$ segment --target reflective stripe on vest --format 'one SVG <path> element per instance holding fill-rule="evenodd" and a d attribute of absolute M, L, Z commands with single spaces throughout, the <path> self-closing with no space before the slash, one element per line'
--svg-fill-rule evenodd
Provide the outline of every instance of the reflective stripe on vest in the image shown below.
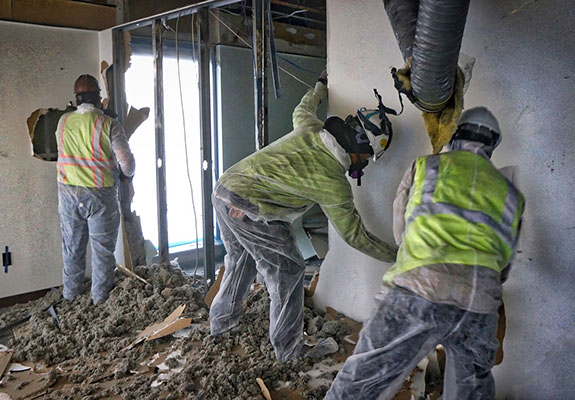
<path fill-rule="evenodd" d="M 103 114 L 93 112 L 81 113 L 70 113 L 63 116 L 57 133 L 59 155 L 58 160 L 58 182 L 70 185 L 97 188 L 110 187 L 114 185 L 113 170 L 118 167 L 112 155 L 110 136 L 111 119 Z"/>
<path fill-rule="evenodd" d="M 405 214 L 406 226 L 402 245 L 399 250 L 396 264 L 386 273 L 384 280 L 390 281 L 396 276 L 413 268 L 430 264 L 449 263 L 485 266 L 500 272 L 510 260 L 516 245 L 519 219 L 523 211 L 523 196 L 490 162 L 482 157 L 469 152 L 459 151 L 421 158 L 417 160 L 414 182 Z"/>
<path fill-rule="evenodd" d="M 421 204 L 415 208 L 408 218 L 406 226 L 410 224 L 414 219 L 421 215 L 444 214 L 449 214 L 456 215 L 470 222 L 477 223 L 481 223 L 487 225 L 506 241 L 509 247 L 515 247 L 516 243 L 516 236 L 513 231 L 513 223 L 516 216 L 521 199 L 521 195 L 513 184 L 508 183 L 507 188 L 507 193 L 502 214 L 501 222 L 497 222 L 493 217 L 483 212 L 466 209 L 447 203 L 437 202 L 433 202 L 433 198 L 437 184 L 437 180 L 439 169 L 440 156 L 436 155 L 427 157 L 426 164 L 425 178 L 421 198 Z"/>

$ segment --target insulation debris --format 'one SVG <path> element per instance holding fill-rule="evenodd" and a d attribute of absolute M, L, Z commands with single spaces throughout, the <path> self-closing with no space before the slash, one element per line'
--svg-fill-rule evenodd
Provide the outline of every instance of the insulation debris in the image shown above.
<path fill-rule="evenodd" d="M 326 343 L 337 352 L 318 359 L 303 357 L 284 363 L 277 362 L 269 338 L 269 297 L 265 287 L 259 287 L 248 294 L 241 323 L 233 334 L 216 337 L 210 336 L 208 314 L 203 291 L 192 286 L 193 278 L 174 265 L 135 267 L 134 272 L 149 284 L 117 273 L 117 284 L 106 303 L 93 306 L 88 292 L 72 302 L 64 301 L 56 307 L 62 330 L 46 310 L 61 299 L 61 291 L 49 292 L 46 297 L 27 304 L 14 306 L 0 316 L 0 327 L 19 320 L 25 311 L 31 314 L 26 334 L 12 339 L 9 345 L 14 352 L 9 362 L 32 366 L 29 371 L 7 373 L 2 382 L 3 390 L 13 399 L 20 399 L 24 393 L 46 400 L 97 399 L 107 398 L 131 400 L 238 399 L 261 400 L 269 395 L 272 400 L 285 399 L 319 400 L 323 398 L 335 376 L 355 347 L 344 339 L 348 335 L 357 333 L 361 325 L 330 308 L 326 313 L 304 307 L 304 326 L 308 334 L 306 338 L 312 349 L 320 343 Z M 189 326 L 175 336 L 162 329 L 182 319 Z M 420 377 L 417 391 L 423 390 Z M 155 336 L 159 332 L 156 340 L 144 341 Z M 129 347 L 133 342 L 140 342 L 137 346 Z"/>

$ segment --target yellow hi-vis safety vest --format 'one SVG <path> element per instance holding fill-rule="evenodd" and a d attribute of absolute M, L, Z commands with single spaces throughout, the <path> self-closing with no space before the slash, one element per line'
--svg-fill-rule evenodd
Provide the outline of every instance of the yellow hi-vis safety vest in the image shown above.
<path fill-rule="evenodd" d="M 103 114 L 95 112 L 78 113 L 72 112 L 62 116 L 62 120 L 56 133 L 58 144 L 58 182 L 68 185 L 95 188 L 110 187 L 114 185 L 113 170 L 118 167 L 112 153 L 110 136 L 111 118 Z"/>
<path fill-rule="evenodd" d="M 500 273 L 511 260 L 517 240 L 519 222 L 524 208 L 524 197 L 487 159 L 467 151 L 455 151 L 437 155 L 422 157 L 416 160 L 414 180 L 405 214 L 405 230 L 403 240 L 397 255 L 396 263 L 384 276 L 384 282 L 391 282 L 394 277 L 417 267 L 435 264 L 457 264 L 488 267 Z"/>

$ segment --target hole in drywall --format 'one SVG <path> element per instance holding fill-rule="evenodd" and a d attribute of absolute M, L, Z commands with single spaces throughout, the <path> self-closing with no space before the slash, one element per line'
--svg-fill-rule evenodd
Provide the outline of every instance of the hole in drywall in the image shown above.
<path fill-rule="evenodd" d="M 62 115 L 68 112 L 74 111 L 76 108 L 71 105 L 64 110 L 56 109 L 39 109 L 34 111 L 27 120 L 30 139 L 32 143 L 34 156 L 46 161 L 57 161 L 58 157 L 58 149 L 56 136 L 56 132 L 59 120 Z"/>

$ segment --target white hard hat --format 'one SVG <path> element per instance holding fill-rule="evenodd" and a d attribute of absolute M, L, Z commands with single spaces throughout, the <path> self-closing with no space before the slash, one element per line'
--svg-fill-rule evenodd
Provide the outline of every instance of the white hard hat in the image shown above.
<path fill-rule="evenodd" d="M 362 108 L 357 111 L 357 116 L 365 133 L 369 140 L 373 153 L 373 160 L 376 161 L 382 156 L 389 146 L 392 137 L 391 126 L 387 127 L 387 122 L 390 125 L 389 121 L 382 121 L 380 110 L 370 110 Z"/>
<path fill-rule="evenodd" d="M 500 126 L 495 116 L 485 107 L 475 107 L 470 109 L 463 112 L 459 120 L 458 125 L 469 124 L 473 124 L 485 127 L 498 134 L 501 134 Z"/>
<path fill-rule="evenodd" d="M 482 142 L 491 141 L 494 148 L 501 142 L 501 130 L 497 119 L 490 110 L 485 107 L 475 107 L 463 112 L 459 120 L 458 127 L 465 127 L 465 130 L 469 131 L 469 130 L 473 131 L 473 135 L 454 135 L 454 139 L 462 139 L 473 140 L 473 137 L 481 139 L 481 136 L 485 136 L 485 140 L 477 140 Z"/>

